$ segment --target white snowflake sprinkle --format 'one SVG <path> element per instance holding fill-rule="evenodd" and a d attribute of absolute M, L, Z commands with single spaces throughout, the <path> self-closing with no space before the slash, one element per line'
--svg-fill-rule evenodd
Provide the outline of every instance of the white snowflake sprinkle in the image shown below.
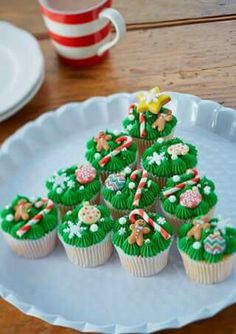
<path fill-rule="evenodd" d="M 199 250 L 200 249 L 202 245 L 201 246 L 201 242 L 197 241 L 195 241 L 192 245 L 192 246 L 195 250 Z"/>
<path fill-rule="evenodd" d="M 118 231 L 118 233 L 121 237 L 122 236 L 126 233 L 126 228 L 125 227 L 121 227 Z"/>
<path fill-rule="evenodd" d="M 70 179 L 67 183 L 68 188 L 70 188 L 70 189 L 75 187 L 75 181 L 71 180 Z"/>
<path fill-rule="evenodd" d="M 118 221 L 120 225 L 122 225 L 126 224 L 126 218 L 122 217 L 118 220 Z"/>
<path fill-rule="evenodd" d="M 156 164 L 159 166 L 160 164 L 161 166 L 162 161 L 165 160 L 165 153 L 161 153 L 159 154 L 156 152 L 154 152 L 152 156 L 148 156 L 147 158 L 148 162 L 149 165 Z"/>
<path fill-rule="evenodd" d="M 203 190 L 204 192 L 204 194 L 209 195 L 211 192 L 211 187 L 209 186 L 205 186 Z"/>
<path fill-rule="evenodd" d="M 57 189 L 55 188 L 59 187 L 63 189 L 65 188 L 66 177 L 68 177 L 64 174 L 60 175 L 56 175 L 54 176 L 53 185 L 53 189 Z"/>
<path fill-rule="evenodd" d="M 8 214 L 6 217 L 6 221 L 10 222 L 14 221 L 14 216 L 12 214 Z"/>
<path fill-rule="evenodd" d="M 98 229 L 98 228 L 97 224 L 92 224 L 90 227 L 90 231 L 92 232 L 96 232 Z"/>
<path fill-rule="evenodd" d="M 131 113 L 128 117 L 129 120 L 133 121 L 135 118 L 136 117 L 132 114 Z"/>
<path fill-rule="evenodd" d="M 144 99 L 148 104 L 152 102 L 156 102 L 157 100 L 158 95 L 157 94 L 156 92 L 149 91 L 147 92 L 148 91 L 144 92 Z"/>
<path fill-rule="evenodd" d="M 95 152 L 94 158 L 97 160 L 101 158 L 101 154 L 97 152 L 96 154 Z"/>
<path fill-rule="evenodd" d="M 146 244 L 150 244 L 151 242 L 152 241 L 148 238 L 143 242 Z"/>
<path fill-rule="evenodd" d="M 63 189 L 60 187 L 59 186 L 56 190 L 57 195 L 58 194 L 62 194 L 63 193 Z"/>
<path fill-rule="evenodd" d="M 172 195 L 170 196 L 169 197 L 169 201 L 172 203 L 176 202 L 176 196 Z"/>
<path fill-rule="evenodd" d="M 133 127 L 133 126 L 134 125 L 131 124 L 127 125 L 126 129 L 129 131 L 131 131 Z"/>
<path fill-rule="evenodd" d="M 132 171 L 130 167 L 126 167 L 124 170 L 125 175 L 126 174 L 130 174 Z"/>
<path fill-rule="evenodd" d="M 130 182 L 128 185 L 129 189 L 134 189 L 136 186 L 134 182 Z"/>
<path fill-rule="evenodd" d="M 164 217 L 160 217 L 157 219 L 157 223 L 161 225 L 164 225 L 162 224 L 166 223 L 166 219 Z"/>
<path fill-rule="evenodd" d="M 180 180 L 180 176 L 178 175 L 174 175 L 172 178 L 173 181 L 175 182 L 179 182 Z"/>
<path fill-rule="evenodd" d="M 76 224 L 75 225 L 72 221 L 68 221 L 67 223 L 68 227 L 63 230 L 64 233 L 69 233 L 69 239 L 71 239 L 75 236 L 79 237 L 80 239 L 82 236 L 81 231 L 82 233 L 85 229 L 86 231 L 86 227 L 81 227 L 80 223 Z"/>

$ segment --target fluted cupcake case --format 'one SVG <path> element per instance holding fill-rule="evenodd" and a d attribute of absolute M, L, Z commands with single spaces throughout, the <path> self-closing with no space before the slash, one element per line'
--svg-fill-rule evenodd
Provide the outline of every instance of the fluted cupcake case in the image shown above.
<path fill-rule="evenodd" d="M 197 150 L 195 146 L 189 143 L 184 142 L 181 138 L 174 138 L 166 141 L 165 142 L 163 138 L 159 138 L 152 146 L 145 150 L 142 156 L 141 163 L 142 167 L 150 174 L 155 181 L 159 183 L 160 187 L 163 188 L 167 182 L 168 178 L 178 175 L 184 174 L 188 169 L 193 168 L 197 166 Z"/>
<path fill-rule="evenodd" d="M 84 267 L 94 267 L 103 264 L 108 260 L 112 253 L 111 232 L 113 223 L 109 212 L 105 206 L 99 205 L 92 205 L 88 202 L 85 202 L 78 206 L 72 211 L 67 212 L 62 219 L 62 223 L 59 228 L 58 233 L 59 238 L 65 249 L 68 259 L 74 264 Z"/>
<path fill-rule="evenodd" d="M 176 175 L 168 179 L 165 187 L 161 190 L 160 197 L 160 204 L 164 215 L 169 222 L 171 222 L 175 230 L 182 224 L 187 222 L 199 216 L 204 216 L 210 218 L 213 216 L 215 206 L 217 202 L 217 196 L 215 193 L 215 186 L 213 182 L 205 177 L 201 177 L 196 169 L 190 169 L 184 174 L 180 175 Z"/>
<path fill-rule="evenodd" d="M 218 283 L 224 281 L 232 272 L 235 261 L 236 243 L 236 228 L 228 225 L 227 221 L 218 218 L 208 219 L 205 217 L 198 217 L 190 223 L 180 226 L 178 233 L 179 237 L 178 242 L 178 248 L 182 258 L 186 273 L 191 280 L 197 283 L 208 284 Z"/>
<path fill-rule="evenodd" d="M 109 131 L 100 131 L 98 134 L 87 142 L 87 146 L 85 154 L 87 161 L 91 163 L 94 168 L 96 169 L 100 176 L 102 182 L 103 184 L 105 180 L 110 174 L 122 172 L 124 168 L 128 167 L 132 169 L 136 167 L 137 161 L 137 146 L 132 138 L 123 133 L 116 134 Z"/>
<path fill-rule="evenodd" d="M 127 216 L 122 217 L 115 222 L 112 240 L 120 259 L 123 268 L 132 275 L 142 277 L 154 275 L 161 271 L 167 265 L 169 250 L 173 240 L 172 233 L 173 233 L 172 226 L 162 217 L 158 214 L 154 213 L 148 213 L 141 209 L 135 209 Z"/>
<path fill-rule="evenodd" d="M 115 174 L 110 174 L 106 180 L 104 185 L 102 189 L 102 196 L 105 203 L 108 208 L 111 212 L 114 219 L 118 219 L 118 218 L 123 216 L 129 214 L 129 212 L 138 207 L 143 209 L 147 211 L 156 211 L 156 204 L 160 189 L 159 185 L 153 181 L 146 171 L 140 168 L 132 171 L 129 167 L 126 167 L 123 172 Z"/>
<path fill-rule="evenodd" d="M 56 245 L 57 237 L 56 231 L 58 223 L 58 213 L 54 203 L 50 200 L 42 198 L 33 201 L 26 197 L 18 195 L 6 209 L 2 210 L 1 215 L 2 222 L 1 223 L 1 229 L 5 239 L 13 252 L 20 256 L 32 259 L 34 259 L 46 256 L 52 252 Z"/>
<path fill-rule="evenodd" d="M 139 158 L 141 158 L 142 153 L 149 147 L 155 143 L 158 138 L 162 138 L 165 140 L 172 138 L 174 134 L 174 130 L 177 123 L 177 120 L 170 109 L 163 107 L 171 100 L 170 96 L 164 94 L 160 94 L 160 90 L 156 87 L 148 92 L 142 92 L 137 95 L 137 102 L 130 105 L 128 115 L 123 121 L 123 126 L 127 133 L 134 139 L 137 144 L 139 153 Z"/>
<path fill-rule="evenodd" d="M 90 165 L 85 164 L 83 165 L 74 165 L 65 169 L 61 169 L 46 181 L 46 185 L 48 192 L 48 197 L 52 200 L 57 204 L 60 211 L 61 217 L 68 211 L 73 209 L 84 201 L 90 201 L 91 204 L 99 204 L 100 198 L 100 194 L 101 184 L 99 179 L 99 175 L 94 167 Z"/>

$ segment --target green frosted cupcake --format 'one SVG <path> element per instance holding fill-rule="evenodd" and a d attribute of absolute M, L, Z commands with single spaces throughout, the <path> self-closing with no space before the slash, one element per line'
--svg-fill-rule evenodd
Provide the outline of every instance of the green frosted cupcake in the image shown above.
<path fill-rule="evenodd" d="M 133 168 L 136 166 L 137 158 L 137 147 L 132 138 L 122 133 L 118 134 L 115 134 L 109 131 L 100 131 L 98 135 L 89 140 L 87 144 L 87 149 L 85 155 L 87 161 L 91 163 L 93 167 L 97 170 L 101 177 L 103 183 L 109 174 L 121 172 L 124 168 L 128 167 Z"/>
<path fill-rule="evenodd" d="M 99 204 L 100 196 L 100 192 L 101 186 L 98 173 L 97 173 L 96 169 L 89 165 L 74 165 L 70 167 L 65 169 L 61 169 L 46 181 L 46 187 L 48 191 L 48 196 L 52 201 L 58 205 L 61 215 L 65 214 L 69 210 L 71 210 L 84 201 L 89 201 L 95 204 Z"/>
<path fill-rule="evenodd" d="M 28 258 L 37 258 L 46 256 L 54 250 L 56 243 L 56 231 L 58 223 L 58 214 L 57 209 L 51 200 L 40 198 L 35 199 L 37 200 L 31 200 L 25 196 L 17 195 L 11 203 L 11 204 L 1 211 L 0 215 L 1 219 L 1 229 L 6 241 L 10 247 L 12 251 L 21 256 Z"/>
<path fill-rule="evenodd" d="M 194 282 L 206 284 L 210 284 L 220 282 L 226 279 L 232 272 L 235 260 L 236 246 L 236 228 L 228 224 L 227 221 L 217 218 L 210 219 L 210 220 L 205 217 L 198 217 L 191 222 L 181 225 L 178 230 L 178 248 L 182 258 L 185 269 L 187 274 Z"/>
<path fill-rule="evenodd" d="M 112 241 L 118 253 L 122 266 L 130 273 L 135 276 L 148 276 L 153 275 L 159 272 L 167 265 L 169 250 L 173 240 L 173 227 L 163 217 L 156 213 L 147 213 L 141 209 L 135 209 L 127 216 L 122 217 L 115 221 L 113 232 Z"/>
<path fill-rule="evenodd" d="M 217 202 L 217 196 L 215 192 L 215 186 L 213 182 L 205 177 L 200 177 L 196 169 L 190 169 L 184 174 L 180 175 L 176 175 L 168 179 L 166 186 L 162 190 L 160 194 L 161 207 L 166 218 L 176 227 L 181 224 L 189 221 L 196 217 L 201 216 L 211 218 L 214 212 L 214 208 Z"/>
<path fill-rule="evenodd" d="M 137 169 L 133 171 L 128 167 L 126 167 L 123 172 L 115 174 L 110 174 L 106 180 L 104 185 L 102 189 L 102 195 L 106 205 L 110 210 L 114 219 L 124 216 L 137 207 L 144 209 L 147 211 L 155 211 L 155 206 L 160 189 L 159 185 L 153 181 L 145 170 L 141 169 Z"/>
<path fill-rule="evenodd" d="M 170 109 L 164 107 L 164 105 L 171 101 L 170 96 L 164 94 L 160 94 L 160 90 L 156 87 L 148 92 L 147 91 L 139 93 L 137 96 L 137 103 L 130 104 L 129 110 L 129 114 L 123 121 L 123 126 L 129 135 L 134 139 L 138 146 L 140 158 L 143 152 L 143 151 L 153 144 L 157 139 L 161 137 L 165 140 L 170 139 L 173 135 L 177 122 L 177 120 Z"/>
<path fill-rule="evenodd" d="M 165 141 L 160 137 L 152 146 L 145 150 L 143 154 L 141 163 L 144 169 L 146 169 L 152 176 L 154 180 L 160 184 L 161 188 L 165 186 L 167 179 L 175 175 L 185 174 L 188 169 L 196 167 L 197 163 L 197 150 L 195 146 L 191 144 L 185 142 L 179 138 L 175 138 Z"/>
<path fill-rule="evenodd" d="M 100 205 L 96 206 L 89 204 L 89 202 L 85 202 L 77 207 L 72 211 L 69 211 L 63 216 L 61 225 L 58 230 L 59 237 L 64 247 L 69 260 L 73 263 L 85 267 L 94 267 L 102 264 L 108 260 L 112 252 L 111 233 L 113 223 L 108 209 L 104 206 Z"/>

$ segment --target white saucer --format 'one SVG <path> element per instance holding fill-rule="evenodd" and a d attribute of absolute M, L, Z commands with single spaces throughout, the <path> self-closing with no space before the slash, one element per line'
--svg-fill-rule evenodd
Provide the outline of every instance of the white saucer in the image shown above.
<path fill-rule="evenodd" d="M 0 103 L 0 120 L 6 119 L 16 112 L 29 101 L 29 97 L 32 98 L 41 84 L 44 71 L 44 59 L 39 45 L 36 39 L 30 33 L 18 28 L 11 24 L 0 20 Z"/>

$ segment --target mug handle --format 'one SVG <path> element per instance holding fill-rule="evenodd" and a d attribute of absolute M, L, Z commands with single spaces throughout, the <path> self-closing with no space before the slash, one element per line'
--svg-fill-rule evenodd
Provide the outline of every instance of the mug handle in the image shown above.
<path fill-rule="evenodd" d="M 126 27 L 124 19 L 120 12 L 113 8 L 106 8 L 99 14 L 99 18 L 105 18 L 111 21 L 114 26 L 116 31 L 116 35 L 114 39 L 110 41 L 99 47 L 97 51 L 97 55 L 100 56 L 120 41 L 124 36 L 126 32 Z"/>

